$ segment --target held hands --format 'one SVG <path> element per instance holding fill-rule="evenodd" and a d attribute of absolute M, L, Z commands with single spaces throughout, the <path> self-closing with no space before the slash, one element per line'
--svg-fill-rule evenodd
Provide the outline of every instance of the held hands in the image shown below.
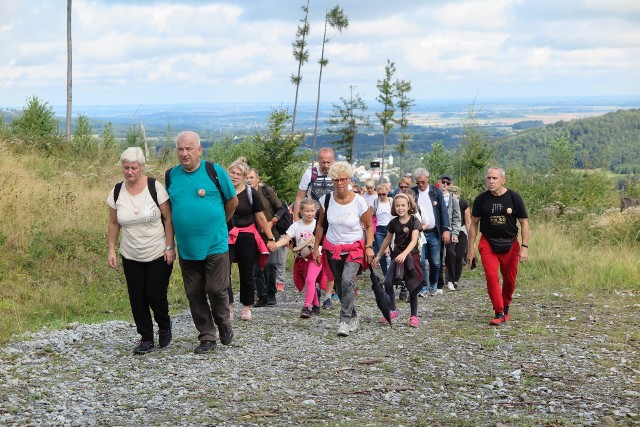
<path fill-rule="evenodd" d="M 276 242 L 270 241 L 267 244 L 268 251 L 272 253 L 277 249 Z"/>
<path fill-rule="evenodd" d="M 375 256 L 371 263 L 373 267 L 377 267 L 379 264 L 380 257 L 379 256 Z"/>
<path fill-rule="evenodd" d="M 367 263 L 372 263 L 375 256 L 374 251 L 371 247 L 365 249 L 365 256 Z"/>

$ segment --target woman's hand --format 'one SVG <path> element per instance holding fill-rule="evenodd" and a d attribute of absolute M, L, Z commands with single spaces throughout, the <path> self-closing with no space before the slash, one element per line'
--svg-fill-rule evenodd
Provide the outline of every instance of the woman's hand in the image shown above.
<path fill-rule="evenodd" d="M 112 269 L 117 269 L 117 257 L 115 251 L 111 250 L 110 249 L 108 256 L 108 263 L 109 267 L 114 268 Z"/>
<path fill-rule="evenodd" d="M 365 249 L 365 256 L 367 263 L 372 263 L 373 259 L 374 259 L 375 255 L 373 248 L 369 247 Z"/>
<path fill-rule="evenodd" d="M 374 258 L 371 263 L 373 267 L 377 267 L 379 264 L 379 258 L 380 260 L 379 256 L 378 256 L 374 257 Z"/>
<path fill-rule="evenodd" d="M 270 241 L 267 243 L 267 247 L 269 251 L 269 252 L 273 253 L 277 248 L 276 246 L 276 242 Z"/>
<path fill-rule="evenodd" d="M 312 255 L 314 262 L 318 265 L 322 264 L 321 263 L 321 255 L 319 249 L 316 247 L 315 246 Z"/>
<path fill-rule="evenodd" d="M 168 265 L 172 264 L 176 257 L 176 254 L 175 249 L 171 249 L 169 250 L 165 250 L 164 253 L 164 259 Z"/>
<path fill-rule="evenodd" d="M 395 258 L 395 262 L 399 264 L 404 264 L 406 257 L 407 256 L 403 253 L 401 253 Z"/>

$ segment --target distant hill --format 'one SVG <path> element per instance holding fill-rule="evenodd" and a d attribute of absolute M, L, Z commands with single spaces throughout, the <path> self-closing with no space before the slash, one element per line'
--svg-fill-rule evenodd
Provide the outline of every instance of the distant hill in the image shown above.
<path fill-rule="evenodd" d="M 528 129 L 507 137 L 497 142 L 496 147 L 496 154 L 498 162 L 505 165 L 516 164 L 529 167 L 535 167 L 548 164 L 548 155 L 547 144 L 555 138 L 566 136 L 577 147 L 576 164 L 577 168 L 593 168 L 598 167 L 612 170 L 617 173 L 640 172 L 640 109 L 620 110 L 595 117 L 565 121 L 560 121 L 540 128 Z"/>

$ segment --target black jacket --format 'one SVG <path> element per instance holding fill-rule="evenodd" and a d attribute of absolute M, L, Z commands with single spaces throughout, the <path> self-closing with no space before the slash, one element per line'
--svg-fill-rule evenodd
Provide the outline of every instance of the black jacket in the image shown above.
<path fill-rule="evenodd" d="M 447 209 L 442 192 L 434 185 L 429 184 L 429 192 L 428 192 L 433 209 L 436 224 L 435 225 L 439 235 L 442 235 L 443 231 L 451 231 L 451 226 Z M 412 188 L 416 196 L 416 204 L 418 204 L 419 191 L 417 186 L 412 187 Z"/>

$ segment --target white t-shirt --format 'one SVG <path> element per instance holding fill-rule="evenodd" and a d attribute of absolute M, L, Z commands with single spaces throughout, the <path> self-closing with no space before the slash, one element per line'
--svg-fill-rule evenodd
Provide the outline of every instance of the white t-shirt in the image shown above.
<path fill-rule="evenodd" d="M 420 207 L 423 225 L 426 225 L 428 230 L 435 227 L 435 217 L 431 200 L 429 196 L 429 187 L 428 185 L 426 191 L 418 190 L 417 202 Z"/>
<path fill-rule="evenodd" d="M 348 244 L 353 243 L 364 238 L 360 217 L 363 214 L 367 211 L 369 207 L 362 196 L 355 194 L 354 199 L 347 205 L 338 204 L 332 196 L 328 207 L 327 217 L 328 223 L 328 229 L 326 233 L 326 237 L 332 244 Z M 320 204 L 324 209 L 325 198 L 331 194 L 323 196 L 320 200 Z"/>
<path fill-rule="evenodd" d="M 131 195 L 123 183 L 117 202 L 114 203 L 114 188 L 108 195 L 107 202 L 110 207 L 116 210 L 118 222 L 121 226 L 122 236 L 120 243 L 120 254 L 127 259 L 140 262 L 149 262 L 163 256 L 166 245 L 165 232 L 161 219 L 161 212 L 151 196 L 147 186 L 140 194 Z M 161 204 L 169 200 L 169 195 L 162 184 L 156 181 L 156 188 L 158 203 Z"/>
<path fill-rule="evenodd" d="M 373 206 L 376 199 L 378 199 L 378 195 L 376 194 L 369 194 L 365 192 L 362 195 L 362 196 L 366 201 L 369 206 Z"/>
<path fill-rule="evenodd" d="M 296 221 L 287 229 L 286 234 L 294 240 L 294 248 L 298 244 L 303 240 L 308 238 L 314 235 L 316 224 L 315 218 L 310 225 L 305 225 L 301 218 L 300 220 Z"/>
<path fill-rule="evenodd" d="M 376 204 L 377 204 L 377 209 L 375 213 L 377 220 L 377 226 L 386 226 L 390 222 L 393 217 L 391 214 L 391 199 L 387 197 L 387 202 L 381 202 L 379 198 Z"/>

